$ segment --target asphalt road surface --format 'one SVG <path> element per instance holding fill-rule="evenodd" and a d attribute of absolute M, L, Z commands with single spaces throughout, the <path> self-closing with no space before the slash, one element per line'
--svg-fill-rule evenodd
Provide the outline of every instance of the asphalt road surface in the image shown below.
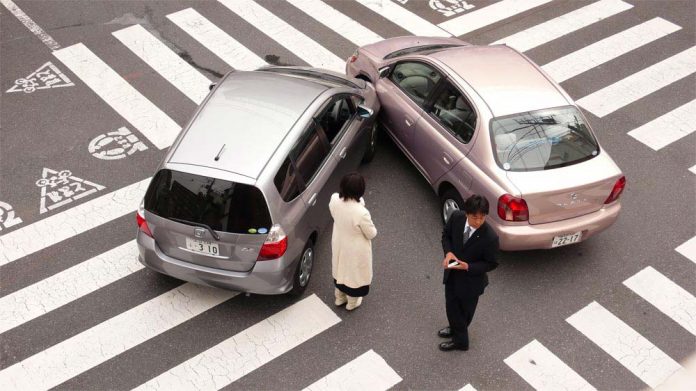
<path fill-rule="evenodd" d="M 512 1 L 325 0 L 192 1 L 0 1 L 0 216 L 0 389 L 76 389 L 189 388 L 238 390 L 345 389 L 507 390 L 558 389 L 638 390 L 665 384 L 696 351 L 696 31 L 696 3 L 689 0 Z M 436 331 L 446 325 L 441 269 L 439 200 L 414 167 L 384 134 L 375 161 L 361 168 L 369 186 L 365 198 L 379 232 L 373 243 L 375 276 L 370 294 L 359 309 L 350 313 L 333 305 L 329 230 L 318 240 L 314 274 L 304 297 L 258 296 L 198 287 L 146 270 L 134 259 L 135 211 L 149 179 L 177 131 L 185 125 L 211 82 L 233 68 L 244 68 L 242 47 L 263 63 L 336 67 L 355 50 L 356 40 L 405 35 L 452 34 L 477 45 L 503 41 L 522 51 L 552 74 L 584 109 L 603 147 L 624 171 L 628 181 L 618 222 L 605 232 L 585 242 L 552 250 L 502 253 L 470 329 L 472 345 L 468 352 L 439 352 Z"/>

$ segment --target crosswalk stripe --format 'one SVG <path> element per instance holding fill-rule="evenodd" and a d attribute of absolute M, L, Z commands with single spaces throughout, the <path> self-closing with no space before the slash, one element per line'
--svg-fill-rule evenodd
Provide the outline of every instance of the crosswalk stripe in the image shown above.
<path fill-rule="evenodd" d="M 389 389 L 403 380 L 387 363 L 383 358 L 371 349 L 363 354 L 307 387 L 302 391 L 331 391 L 335 390 L 348 391 L 354 391 L 371 390 L 376 391 Z"/>
<path fill-rule="evenodd" d="M 312 39 L 273 14 L 252 0 L 218 0 L 222 4 L 266 35 L 286 48 L 301 59 L 314 67 L 323 68 L 343 73 L 346 62 L 322 46 Z"/>
<path fill-rule="evenodd" d="M 689 102 L 629 132 L 627 134 L 656 151 L 696 131 L 696 99 Z"/>
<path fill-rule="evenodd" d="M 468 384 L 466 385 L 457 391 L 478 391 L 470 384 Z"/>
<path fill-rule="evenodd" d="M 180 131 L 179 125 L 127 82 L 83 44 L 79 43 L 68 47 L 54 51 L 53 54 L 62 62 L 101 98 L 121 116 L 129 122 L 142 134 L 160 150 L 170 146 Z"/>
<path fill-rule="evenodd" d="M 448 32 L 424 19 L 408 10 L 398 5 L 391 0 L 376 1 L 372 0 L 355 0 L 372 11 L 414 35 L 427 36 L 449 37 L 451 35 Z"/>
<path fill-rule="evenodd" d="M 195 103 L 200 104 L 208 93 L 209 80 L 165 45 L 151 33 L 140 25 L 135 25 L 111 33 L 135 54 Z"/>
<path fill-rule="evenodd" d="M 9 367 L 0 372 L 0 390 L 45 390 L 56 386 L 182 323 L 204 312 L 235 296 L 236 292 L 201 286 L 187 283 L 144 303 Z"/>
<path fill-rule="evenodd" d="M 167 15 L 167 18 L 214 54 L 236 70 L 253 70 L 268 64 L 265 61 L 221 29 L 212 23 L 192 8 L 189 8 Z"/>
<path fill-rule="evenodd" d="M 638 48 L 681 29 L 682 28 L 661 18 L 655 18 L 599 41 L 542 66 L 544 70 L 558 82 L 562 82 Z"/>
<path fill-rule="evenodd" d="M 183 390 L 220 389 L 262 366 L 341 321 L 339 317 L 314 294 L 292 305 L 186 361 L 164 373 L 139 386 L 135 390 Z"/>
<path fill-rule="evenodd" d="M 584 391 L 597 390 L 592 386 L 587 381 L 539 342 L 534 340 L 505 359 L 504 362 L 517 373 L 536 390 L 545 390 L 552 391 L 563 390 Z"/>
<path fill-rule="evenodd" d="M 346 38 L 358 46 L 364 46 L 382 40 L 382 37 L 324 2 L 319 0 L 286 0 L 291 4 L 316 20 L 325 26 Z"/>
<path fill-rule="evenodd" d="M 679 246 L 675 250 L 696 264 L 696 236 L 695 236 Z"/>
<path fill-rule="evenodd" d="M 695 165 L 690 168 L 688 169 L 695 174 L 696 174 L 696 165 Z"/>
<path fill-rule="evenodd" d="M 551 0 L 503 0 L 474 11 L 466 13 L 462 15 L 438 24 L 438 26 L 455 36 L 460 36 L 508 18 L 550 2 Z"/>
<path fill-rule="evenodd" d="M 584 308 L 569 317 L 566 321 L 615 359 L 649 386 L 655 388 L 672 375 L 681 369 L 680 365 L 657 347 L 617 317 L 596 302 L 592 302 Z"/>
<path fill-rule="evenodd" d="M 536 47 L 554 40 L 607 18 L 634 7 L 632 5 L 620 0 L 601 0 L 532 27 L 496 41 L 492 44 L 500 44 L 504 43 L 522 52 L 530 50 Z"/>
<path fill-rule="evenodd" d="M 687 291 L 650 266 L 649 266 L 623 282 L 626 286 L 690 332 L 696 336 L 696 298 Z"/>
<path fill-rule="evenodd" d="M 0 236 L 0 266 L 4 265 L 53 245 L 130 213 L 135 212 L 149 184 L 151 177 L 140 181 L 53 215 Z"/>
<path fill-rule="evenodd" d="M 603 117 L 664 87 L 696 72 L 696 47 L 692 47 L 651 66 L 578 100 L 578 104 L 598 117 Z"/>
<path fill-rule="evenodd" d="M 131 241 L 29 286 L 0 298 L 0 333 L 3 333 L 80 298 L 143 268 L 137 259 L 138 253 L 136 243 Z"/>

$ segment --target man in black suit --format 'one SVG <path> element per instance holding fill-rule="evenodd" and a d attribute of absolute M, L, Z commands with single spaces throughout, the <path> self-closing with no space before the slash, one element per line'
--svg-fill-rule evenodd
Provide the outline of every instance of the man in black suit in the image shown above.
<path fill-rule="evenodd" d="M 438 331 L 438 336 L 452 339 L 439 344 L 439 349 L 443 351 L 460 350 L 469 350 L 468 328 L 473 318 L 479 298 L 488 284 L 488 278 L 486 273 L 498 267 L 496 256 L 499 246 L 498 236 L 485 220 L 489 210 L 489 204 L 485 197 L 478 195 L 473 195 L 464 202 L 463 208 L 464 212 L 458 211 L 453 212 L 446 223 L 442 236 L 442 244 L 445 255 L 443 259 L 446 309 L 449 326 Z"/>

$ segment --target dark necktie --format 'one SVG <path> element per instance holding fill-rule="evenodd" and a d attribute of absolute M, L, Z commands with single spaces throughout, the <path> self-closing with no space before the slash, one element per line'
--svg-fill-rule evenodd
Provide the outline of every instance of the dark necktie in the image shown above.
<path fill-rule="evenodd" d="M 463 244 L 465 244 L 468 240 L 470 236 L 470 232 L 471 228 L 470 226 L 467 226 L 465 229 L 463 237 Z"/>

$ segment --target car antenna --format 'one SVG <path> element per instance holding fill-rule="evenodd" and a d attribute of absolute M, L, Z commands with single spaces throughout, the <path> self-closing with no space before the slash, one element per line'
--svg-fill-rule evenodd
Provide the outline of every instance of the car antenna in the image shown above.
<path fill-rule="evenodd" d="M 221 154 L 224 149 L 226 145 L 227 144 L 223 144 L 223 145 L 215 157 L 214 160 L 217 161 L 220 159 Z"/>

